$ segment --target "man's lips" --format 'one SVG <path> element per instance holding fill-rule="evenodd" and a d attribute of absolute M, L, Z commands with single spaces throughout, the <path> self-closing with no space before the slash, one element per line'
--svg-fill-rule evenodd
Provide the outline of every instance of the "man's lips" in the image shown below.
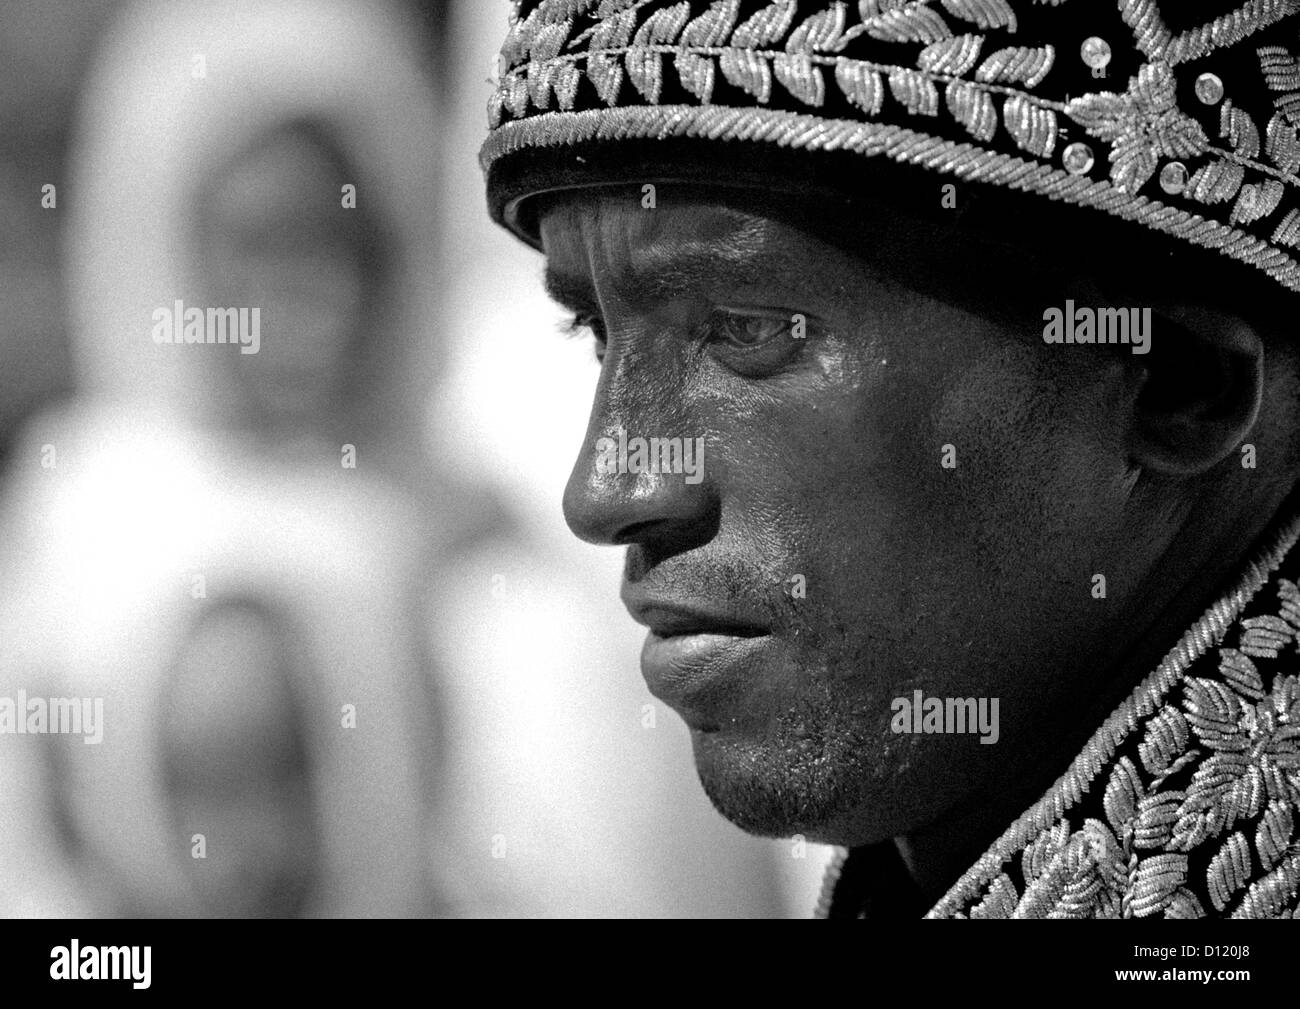
<path fill-rule="evenodd" d="M 678 712 L 691 728 L 709 731 L 740 718 L 744 708 L 743 696 L 754 683 L 762 654 L 774 641 L 770 635 L 739 636 L 713 633 L 694 633 L 662 638 L 652 630 L 647 636 L 641 655 L 642 672 L 650 693 Z"/>
<path fill-rule="evenodd" d="M 772 643 L 768 627 L 716 607 L 688 607 L 656 601 L 628 605 L 635 620 L 650 628 L 641 655 L 642 671 L 651 693 L 679 712 L 692 728 L 707 730 L 717 728 L 720 723 L 735 717 L 740 692 L 753 673 L 760 652 Z"/>
<path fill-rule="evenodd" d="M 723 611 L 701 608 L 684 607 L 665 603 L 653 602 L 628 605 L 634 619 L 648 628 L 655 636 L 666 639 L 682 636 L 711 635 L 725 635 L 733 637 L 754 637 L 768 633 L 767 628 L 755 622 L 746 620 Z"/>

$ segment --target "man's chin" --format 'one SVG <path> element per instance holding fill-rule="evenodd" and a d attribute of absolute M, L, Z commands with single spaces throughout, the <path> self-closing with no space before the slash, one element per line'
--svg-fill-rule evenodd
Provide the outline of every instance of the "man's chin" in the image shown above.
<path fill-rule="evenodd" d="M 876 792 L 871 776 L 859 765 L 860 755 L 830 754 L 812 737 L 779 741 L 757 740 L 730 729 L 714 731 L 691 730 L 697 773 L 708 798 L 718 813 L 746 832 L 760 837 L 783 838 L 799 835 L 809 842 L 853 846 L 873 843 L 905 832 L 908 824 L 890 811 L 897 805 Z"/>

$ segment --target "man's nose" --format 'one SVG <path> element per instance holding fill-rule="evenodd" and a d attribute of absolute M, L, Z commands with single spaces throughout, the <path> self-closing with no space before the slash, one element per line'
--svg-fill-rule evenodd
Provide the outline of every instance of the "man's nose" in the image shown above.
<path fill-rule="evenodd" d="M 701 432 L 655 422 L 638 423 L 635 418 L 593 417 L 564 493 L 563 506 L 566 522 L 577 537 L 602 546 L 654 542 L 660 546 L 684 549 L 706 542 L 717 522 L 717 496 L 709 471 L 707 440 Z"/>

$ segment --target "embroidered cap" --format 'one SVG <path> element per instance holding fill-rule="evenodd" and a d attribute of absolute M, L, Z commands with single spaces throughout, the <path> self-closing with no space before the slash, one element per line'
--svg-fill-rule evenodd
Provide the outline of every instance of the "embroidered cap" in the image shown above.
<path fill-rule="evenodd" d="M 536 247 L 536 196 L 559 190 L 614 183 L 693 182 L 792 192 L 820 189 L 914 207 L 938 205 L 936 183 L 955 182 L 992 207 L 1004 196 L 1029 205 L 1032 228 L 1056 241 L 1124 221 L 1128 236 L 1162 235 L 1162 248 L 1211 250 L 1247 265 L 1291 293 L 1300 286 L 1300 0 L 860 0 L 855 4 L 814 0 L 517 0 L 501 55 L 498 85 L 489 103 L 490 134 L 480 153 L 493 218 Z"/>

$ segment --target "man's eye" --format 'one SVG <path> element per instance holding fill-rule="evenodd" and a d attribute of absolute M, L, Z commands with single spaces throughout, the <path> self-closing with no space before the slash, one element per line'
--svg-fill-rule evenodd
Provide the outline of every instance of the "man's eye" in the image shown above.
<path fill-rule="evenodd" d="M 715 339 L 739 350 L 756 349 L 780 338 L 789 336 L 793 322 L 790 317 L 776 314 L 754 314 L 731 311 L 720 311 L 715 314 L 711 327 Z"/>
<path fill-rule="evenodd" d="M 776 374 L 796 360 L 807 341 L 808 324 L 805 316 L 777 309 L 736 309 L 717 307 L 708 317 L 701 335 L 718 361 L 737 374 L 752 378 L 760 378 Z"/>

